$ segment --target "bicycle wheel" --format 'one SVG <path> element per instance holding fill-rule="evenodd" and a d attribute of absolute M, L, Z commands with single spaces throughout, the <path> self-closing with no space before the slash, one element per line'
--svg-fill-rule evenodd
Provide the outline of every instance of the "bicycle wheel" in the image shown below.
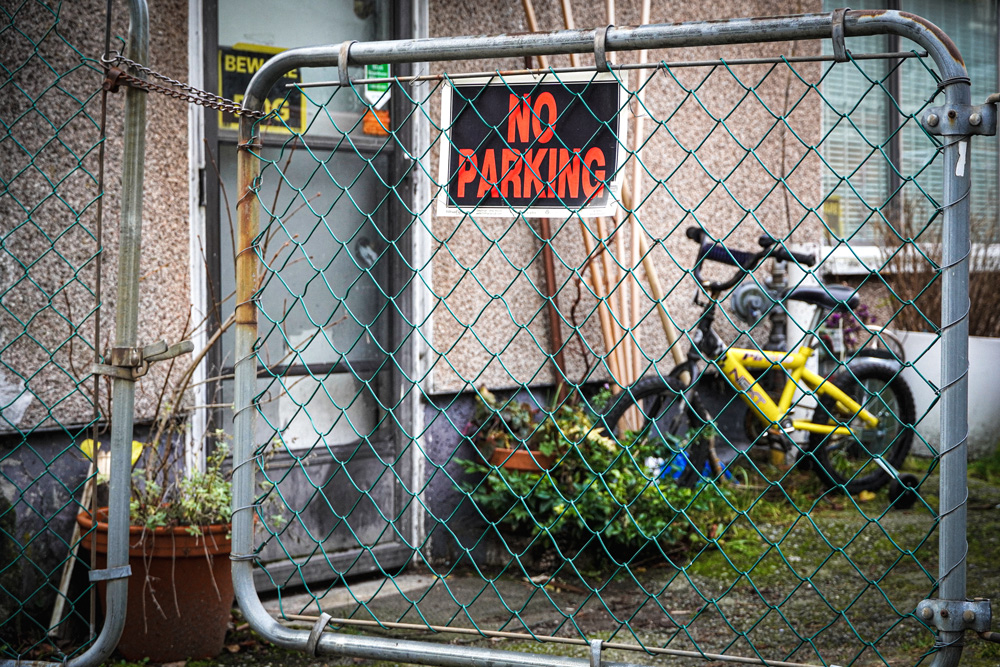
<path fill-rule="evenodd" d="M 873 338 L 868 345 L 857 352 L 860 356 L 870 356 L 888 359 L 902 364 L 906 362 L 905 350 L 900 340 L 895 333 L 885 327 L 866 327 Z"/>
<path fill-rule="evenodd" d="M 895 470 L 902 464 L 912 444 L 915 409 L 911 390 L 895 369 L 883 363 L 864 363 L 836 374 L 831 381 L 878 419 L 878 424 L 872 427 L 829 397 L 824 396 L 814 414 L 813 423 L 848 426 L 854 435 L 840 435 L 812 433 L 810 437 L 810 449 L 820 465 L 817 472 L 826 484 L 832 487 L 841 487 L 852 495 L 865 490 L 874 491 L 886 484 L 892 477 L 875 461 L 879 457 Z"/>
<path fill-rule="evenodd" d="M 692 446 L 696 434 L 703 430 L 703 423 L 697 419 L 692 423 L 690 409 L 682 395 L 683 385 L 674 378 L 646 377 L 612 399 L 612 406 L 604 416 L 605 427 L 620 443 L 629 442 L 663 460 L 659 475 L 672 477 L 680 486 L 693 486 L 700 478 L 698 471 L 704 469 L 707 454 L 702 447 Z M 637 408 L 636 417 L 630 424 L 626 415 L 632 407 Z M 632 430 L 636 431 L 634 438 L 627 434 Z"/>

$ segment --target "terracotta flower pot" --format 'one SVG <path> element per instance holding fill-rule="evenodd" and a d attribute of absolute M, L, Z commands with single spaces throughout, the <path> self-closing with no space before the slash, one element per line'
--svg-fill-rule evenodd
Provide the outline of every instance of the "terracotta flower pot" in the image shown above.
<path fill-rule="evenodd" d="M 488 463 L 510 470 L 539 473 L 552 468 L 556 461 L 556 457 L 544 455 L 540 451 L 530 450 L 522 447 L 517 449 L 499 448 L 494 449 Z"/>
<path fill-rule="evenodd" d="M 190 535 L 184 527 L 147 530 L 134 526 L 130 527 L 129 558 L 132 573 L 128 583 L 127 614 L 123 633 L 117 648 L 127 660 L 136 661 L 146 658 L 155 663 L 212 658 L 221 653 L 234 599 L 229 556 L 230 550 L 229 525 L 202 526 L 202 536 Z M 86 534 L 81 543 L 86 548 L 96 547 L 98 568 L 106 567 L 107 541 L 107 508 L 98 509 L 98 522 L 95 532 L 89 532 L 94 523 L 89 512 L 81 512 L 76 519 Z M 98 587 L 103 606 L 106 598 L 106 582 L 99 582 Z"/>

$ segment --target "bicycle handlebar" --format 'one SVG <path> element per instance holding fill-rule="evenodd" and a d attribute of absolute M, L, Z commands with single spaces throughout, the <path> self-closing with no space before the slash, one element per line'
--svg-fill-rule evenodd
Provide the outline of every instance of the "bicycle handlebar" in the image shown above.
<path fill-rule="evenodd" d="M 749 272 L 755 270 L 763 261 L 769 257 L 785 261 L 793 261 L 806 266 L 813 266 L 818 262 L 814 253 L 801 253 L 789 251 L 769 236 L 765 235 L 760 238 L 759 242 L 763 249 L 759 252 L 753 253 L 730 248 L 708 236 L 702 228 L 693 226 L 686 229 L 687 237 L 700 245 L 693 274 L 697 281 L 712 291 L 718 292 L 732 288 Z M 740 268 L 731 278 L 721 282 L 705 282 L 700 276 L 701 262 L 706 259 Z"/>

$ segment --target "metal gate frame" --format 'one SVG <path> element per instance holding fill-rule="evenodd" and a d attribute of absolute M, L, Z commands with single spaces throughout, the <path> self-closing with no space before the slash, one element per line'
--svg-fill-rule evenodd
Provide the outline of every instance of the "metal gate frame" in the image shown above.
<path fill-rule="evenodd" d="M 946 105 L 935 110 L 942 122 L 932 125 L 932 132 L 954 138 L 942 146 L 943 160 L 942 320 L 939 565 L 938 600 L 921 602 L 920 615 L 939 630 L 934 666 L 956 665 L 960 659 L 965 629 L 990 621 L 974 614 L 948 614 L 948 608 L 959 610 L 968 605 L 966 594 L 966 535 L 968 399 L 969 226 L 971 175 L 967 137 L 979 133 L 968 121 L 972 109 L 970 83 L 962 56 L 950 38 L 927 20 L 905 12 L 889 10 L 840 10 L 829 13 L 782 17 L 561 31 L 552 33 L 371 42 L 294 49 L 275 56 L 258 71 L 246 90 L 244 109 L 261 111 L 268 91 L 286 71 L 301 67 L 339 67 L 341 85 L 348 85 L 347 65 L 384 64 L 586 53 L 604 56 L 603 51 L 675 48 L 800 40 L 833 39 L 835 54 L 844 55 L 843 38 L 890 34 L 907 38 L 925 49 L 940 70 Z M 591 660 L 351 635 L 323 632 L 330 618 L 324 614 L 311 632 L 284 627 L 264 609 L 253 583 L 253 509 L 255 482 L 254 456 L 256 359 L 253 349 L 257 334 L 258 308 L 253 295 L 259 264 L 254 243 L 259 227 L 259 207 L 251 192 L 259 176 L 259 163 L 250 152 L 261 144 L 254 118 L 241 115 L 238 150 L 238 233 L 235 365 L 233 512 L 233 577 L 237 601 L 251 627 L 269 641 L 283 647 L 313 653 L 446 666 L 472 665 L 514 667 L 542 664 L 564 667 L 600 664 L 600 641 L 592 642 Z"/>
<path fill-rule="evenodd" d="M 91 570 L 89 574 L 92 585 L 99 581 L 107 581 L 105 619 L 100 632 L 85 652 L 62 663 L 26 660 L 0 660 L 0 667 L 67 665 L 71 667 L 89 667 L 104 663 L 117 646 L 125 624 L 128 586 L 131 571 L 128 564 L 131 479 L 131 445 L 134 425 L 135 379 L 123 364 L 119 368 L 104 367 L 112 377 L 112 404 L 110 445 L 111 455 L 110 469 L 107 562 L 105 570 Z M 125 89 L 121 199 L 114 349 L 135 350 L 137 345 L 146 119 L 146 91 L 131 87 Z M 129 27 L 125 56 L 138 63 L 145 65 L 149 58 L 149 18 L 146 0 L 129 0 Z M 118 364 L 113 354 L 110 364 Z"/>

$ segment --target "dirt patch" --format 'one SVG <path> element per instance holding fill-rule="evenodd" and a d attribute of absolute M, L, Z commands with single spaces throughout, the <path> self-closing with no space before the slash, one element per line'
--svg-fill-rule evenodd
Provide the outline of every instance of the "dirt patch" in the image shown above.
<path fill-rule="evenodd" d="M 755 496 L 747 489 L 749 505 L 718 530 L 717 541 L 696 546 L 687 561 L 650 561 L 639 565 L 582 572 L 565 565 L 549 566 L 548 579 L 531 582 L 515 567 L 483 576 L 474 572 L 453 572 L 445 579 L 412 572 L 413 588 L 372 596 L 367 612 L 349 595 L 325 609 L 335 616 L 469 627 L 469 617 L 482 629 L 524 632 L 529 628 L 538 635 L 599 638 L 617 642 L 745 655 L 817 664 L 913 665 L 932 652 L 935 635 L 911 613 L 919 601 L 932 595 L 937 573 L 937 474 L 917 469 L 922 481 L 921 503 L 907 511 L 891 510 L 885 490 L 866 501 L 825 494 L 802 477 L 785 479 L 801 488 L 776 500 L 772 491 Z M 1000 483 L 970 478 L 968 597 L 997 597 L 1000 581 Z M 364 663 L 354 658 L 315 657 L 274 647 L 243 627 L 226 642 L 230 649 L 211 664 L 231 666 L 286 665 L 297 667 Z M 378 636 L 469 645 L 545 655 L 587 656 L 587 648 L 560 644 L 395 630 L 363 631 Z M 725 663 L 608 649 L 604 660 L 659 665 L 700 665 Z M 969 634 L 962 664 L 1000 664 L 1000 647 Z M 340 631 L 358 635 L 357 628 L 343 627 Z"/>

